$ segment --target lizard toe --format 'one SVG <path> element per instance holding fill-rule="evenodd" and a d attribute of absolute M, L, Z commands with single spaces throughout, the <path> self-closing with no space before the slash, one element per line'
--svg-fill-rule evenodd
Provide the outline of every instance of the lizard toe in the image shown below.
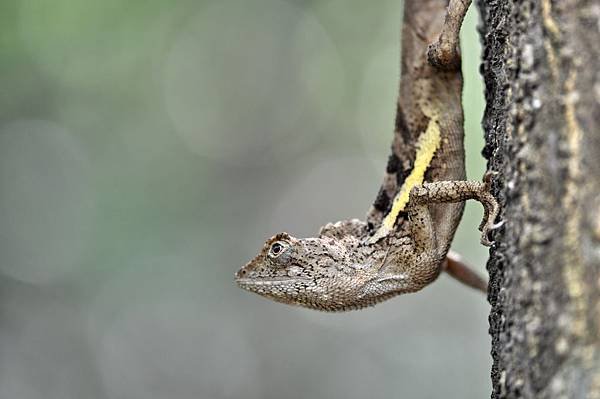
<path fill-rule="evenodd" d="M 492 182 L 493 178 L 499 174 L 499 172 L 497 171 L 487 171 L 484 176 L 483 179 L 483 181 L 488 188 L 490 187 Z"/>
<path fill-rule="evenodd" d="M 501 227 L 505 224 L 505 220 L 502 220 L 490 226 L 488 230 L 495 230 Z"/>
<path fill-rule="evenodd" d="M 487 233 L 484 232 L 481 236 L 480 243 L 481 241 L 481 244 L 487 247 L 491 247 L 492 246 L 494 242 L 488 239 L 490 238 L 487 237 Z"/>

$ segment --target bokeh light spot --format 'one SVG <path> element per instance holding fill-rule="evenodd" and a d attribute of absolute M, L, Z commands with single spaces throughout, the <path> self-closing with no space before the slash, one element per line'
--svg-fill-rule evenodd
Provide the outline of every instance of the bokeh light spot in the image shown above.
<path fill-rule="evenodd" d="M 128 268 L 117 274 L 103 286 L 89 311 L 89 337 L 103 384 L 110 398 L 146 399 L 151 398 L 260 398 L 260 379 L 257 374 L 257 355 L 247 341 L 243 328 L 236 319 L 221 316 L 228 310 L 216 304 L 201 302 L 197 291 L 202 285 L 188 260 L 175 256 L 144 257 L 130 262 Z"/>
<path fill-rule="evenodd" d="M 236 165 L 266 164 L 277 158 L 298 154 L 323 133 L 339 106 L 343 89 L 343 67 L 337 51 L 328 34 L 314 17 L 292 3 L 278 0 L 222 1 L 203 7 L 177 35 L 166 64 L 165 93 L 167 106 L 178 134 L 192 151 L 209 158 Z"/>
<path fill-rule="evenodd" d="M 87 160 L 76 142 L 62 127 L 48 121 L 20 121 L 3 126 L 0 130 L 0 224 L 2 228 L 0 235 L 0 271 L 14 278 L 31 283 L 44 283 L 55 281 L 68 272 L 80 266 L 84 251 L 89 244 L 89 236 L 94 213 L 94 202 L 90 187 Z"/>

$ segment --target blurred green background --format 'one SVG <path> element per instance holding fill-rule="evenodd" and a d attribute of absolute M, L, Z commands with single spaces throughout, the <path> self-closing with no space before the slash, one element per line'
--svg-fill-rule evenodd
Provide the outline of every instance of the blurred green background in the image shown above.
<path fill-rule="evenodd" d="M 283 230 L 298 236 L 313 236 L 325 222 L 364 215 L 375 196 L 383 173 L 392 134 L 398 81 L 401 2 L 344 0 L 97 1 L 83 0 L 28 1 L 3 0 L 0 9 L 0 397 L 9 399 L 128 398 L 428 398 L 480 398 L 489 396 L 490 340 L 487 334 L 488 305 L 483 296 L 444 276 L 423 292 L 394 299 L 371 309 L 341 314 L 324 314 L 274 303 L 238 289 L 232 274 L 256 253 L 266 237 Z M 483 104 L 475 10 L 471 10 L 463 30 L 468 176 L 479 180 L 483 173 L 481 117 Z M 477 204 L 469 204 L 454 247 L 483 272 L 487 251 L 479 245 L 477 227 L 482 211 Z"/>

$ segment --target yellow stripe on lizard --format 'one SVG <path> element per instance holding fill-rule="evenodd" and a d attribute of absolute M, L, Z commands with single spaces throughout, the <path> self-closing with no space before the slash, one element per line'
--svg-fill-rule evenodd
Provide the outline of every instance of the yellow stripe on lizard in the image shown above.
<path fill-rule="evenodd" d="M 393 228 L 399 213 L 404 210 L 409 200 L 409 195 L 412 188 L 423 183 L 425 173 L 429 166 L 441 142 L 441 133 L 438 121 L 438 113 L 428 108 L 430 119 L 426 131 L 422 134 L 417 143 L 416 155 L 413 169 L 402 185 L 399 191 L 395 197 L 390 211 L 383 220 L 381 226 L 375 234 L 370 238 L 369 242 L 374 242 L 387 235 Z"/>

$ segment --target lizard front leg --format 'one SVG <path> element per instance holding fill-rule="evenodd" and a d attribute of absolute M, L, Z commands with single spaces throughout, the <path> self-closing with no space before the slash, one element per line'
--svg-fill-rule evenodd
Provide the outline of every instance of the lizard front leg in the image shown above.
<path fill-rule="evenodd" d="M 415 186 L 411 189 L 409 201 L 406 208 L 409 217 L 411 237 L 413 246 L 409 250 L 401 251 L 397 254 L 391 267 L 379 279 L 379 284 L 392 284 L 406 291 L 418 291 L 435 279 L 443 268 L 448 274 L 464 284 L 482 291 L 486 292 L 487 284 L 480 276 L 463 263 L 457 255 L 448 253 L 449 243 L 438 242 L 429 207 L 430 204 L 435 204 L 465 201 L 469 199 L 476 199 L 484 205 L 484 217 L 480 227 L 482 234 L 481 242 L 485 245 L 491 245 L 488 236 L 488 232 L 502 224 L 493 224 L 498 214 L 498 204 L 489 189 L 492 174 L 487 174 L 484 182 L 466 181 L 443 181 L 423 184 Z"/>
<path fill-rule="evenodd" d="M 409 210 L 409 214 L 419 215 L 423 212 L 420 210 L 424 204 L 433 204 L 459 202 L 474 199 L 480 202 L 484 208 L 484 218 L 479 228 L 482 232 L 481 243 L 487 246 L 491 246 L 488 236 L 489 232 L 494 229 L 500 227 L 502 223 L 494 224 L 499 211 L 498 203 L 490 192 L 489 185 L 490 178 L 488 174 L 484 182 L 468 181 L 443 181 L 427 183 L 413 187 L 410 194 L 410 200 L 408 206 Z"/>
<path fill-rule="evenodd" d="M 487 245 L 487 232 L 499 225 L 492 225 L 498 211 L 496 202 L 489 192 L 488 183 L 482 183 L 470 181 L 444 181 L 416 186 L 411 191 L 411 198 L 407 207 L 410 223 L 412 245 L 402 248 L 391 257 L 389 264 L 385 262 L 376 283 L 380 290 L 384 285 L 387 290 L 396 290 L 404 292 L 412 292 L 420 290 L 436 279 L 440 272 L 444 270 L 452 277 L 464 284 L 487 293 L 487 284 L 485 280 L 463 263 L 461 257 L 449 250 L 444 244 L 438 242 L 428 205 L 435 203 L 442 203 L 463 201 L 467 199 L 476 199 L 484 204 L 485 214 L 482 224 L 484 232 L 482 242 Z"/>
<path fill-rule="evenodd" d="M 429 207 L 426 203 L 414 203 L 407 208 L 410 224 L 410 239 L 411 245 L 401 247 L 390 256 L 385 258 L 389 261 L 383 262 L 379 277 L 377 278 L 376 283 L 381 290 L 384 286 L 386 290 L 406 292 L 412 292 L 419 291 L 436 279 L 445 265 L 445 254 L 439 250 L 435 231 Z"/>

